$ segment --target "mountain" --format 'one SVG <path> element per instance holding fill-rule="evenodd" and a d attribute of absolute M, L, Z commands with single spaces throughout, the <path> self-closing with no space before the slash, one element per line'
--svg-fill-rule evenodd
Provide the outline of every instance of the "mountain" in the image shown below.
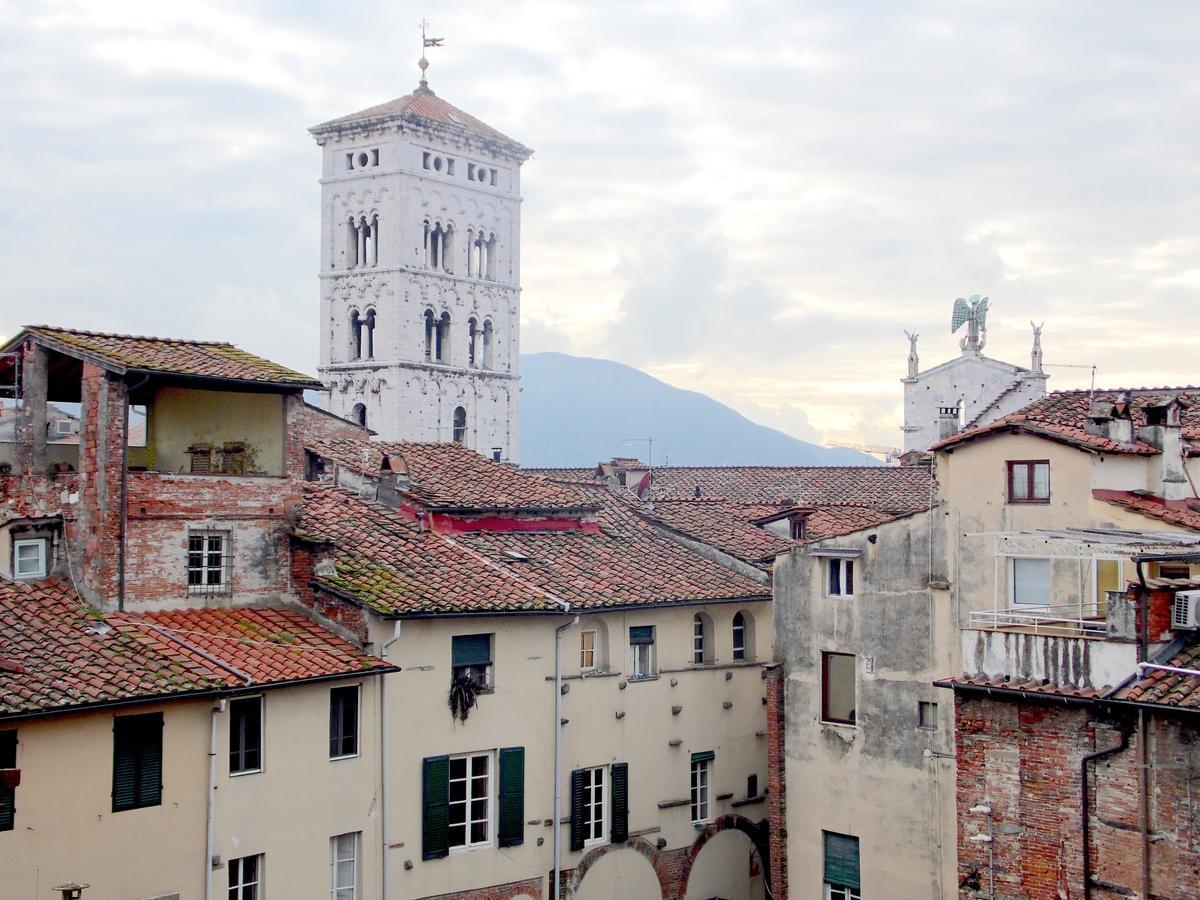
<path fill-rule="evenodd" d="M 729 407 L 699 393 L 676 388 L 634 368 L 613 361 L 545 352 L 521 355 L 520 445 L 523 467 L 588 466 L 616 456 L 636 457 L 649 462 L 646 442 L 625 439 L 653 437 L 653 463 L 676 465 L 878 465 L 880 461 L 856 451 L 818 446 L 755 423 Z"/>

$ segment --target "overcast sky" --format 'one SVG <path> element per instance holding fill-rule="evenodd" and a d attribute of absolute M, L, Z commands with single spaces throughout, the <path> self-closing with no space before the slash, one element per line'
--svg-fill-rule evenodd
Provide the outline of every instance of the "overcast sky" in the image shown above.
<path fill-rule="evenodd" d="M 1098 366 L 1102 385 L 1195 384 L 1200 300 L 1200 3 L 992 2 L 869 3 L 729 2 L 253 3 L 0 1 L 0 95 L 5 121 L 0 164 L 1 333 L 39 322 L 121 331 L 225 339 L 310 372 L 317 361 L 319 152 L 305 128 L 408 92 L 416 85 L 422 11 L 446 47 L 431 52 L 430 85 L 442 96 L 537 151 L 523 169 L 523 351 L 556 350 L 625 361 L 681 387 L 702 390 L 758 420 L 806 439 L 900 444 L 900 386 L 908 347 L 902 329 L 918 330 L 923 368 L 959 352 L 948 325 L 954 298 L 982 292 L 992 298 L 988 355 L 1027 363 L 1032 319 L 1044 323 L 1046 362 Z M 1050 368 L 1052 387 L 1087 386 L 1087 369 Z"/>

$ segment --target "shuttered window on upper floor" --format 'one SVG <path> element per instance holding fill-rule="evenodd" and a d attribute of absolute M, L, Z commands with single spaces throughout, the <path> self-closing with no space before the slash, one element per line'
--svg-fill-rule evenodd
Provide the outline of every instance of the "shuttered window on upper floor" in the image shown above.
<path fill-rule="evenodd" d="M 163 713 L 114 717 L 114 736 L 112 808 L 115 812 L 160 805 L 162 797 L 162 767 Z"/>

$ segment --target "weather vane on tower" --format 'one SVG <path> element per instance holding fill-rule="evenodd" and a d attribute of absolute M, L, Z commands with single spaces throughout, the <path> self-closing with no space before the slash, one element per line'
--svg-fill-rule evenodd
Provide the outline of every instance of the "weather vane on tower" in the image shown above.
<path fill-rule="evenodd" d="M 419 87 L 428 90 L 428 85 L 426 77 L 426 72 L 430 64 L 424 53 L 425 49 L 430 48 L 443 46 L 444 38 L 430 37 L 427 36 L 427 28 L 429 23 L 423 18 L 420 24 L 422 39 L 422 54 L 419 60 L 418 65 L 421 71 L 421 75 Z"/>

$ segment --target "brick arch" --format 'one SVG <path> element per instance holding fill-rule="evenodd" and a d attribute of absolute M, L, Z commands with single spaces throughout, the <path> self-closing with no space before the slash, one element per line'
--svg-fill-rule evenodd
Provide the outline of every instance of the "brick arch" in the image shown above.
<path fill-rule="evenodd" d="M 669 875 L 664 861 L 656 848 L 641 838 L 635 837 L 623 843 L 615 844 L 606 844 L 596 848 L 586 854 L 572 872 L 564 892 L 565 898 L 574 898 L 587 872 L 605 856 L 610 853 L 626 849 L 634 850 L 645 858 L 653 869 L 659 884 L 661 895 L 665 898 L 671 896 L 669 889 Z"/>
<path fill-rule="evenodd" d="M 751 821 L 743 816 L 732 814 L 718 817 L 706 826 L 696 838 L 683 861 L 679 871 L 679 897 L 686 896 L 690 876 L 694 863 L 704 846 L 718 833 L 731 829 L 740 831 L 748 837 L 759 854 L 764 880 L 767 876 L 767 849 L 762 830 Z"/>

